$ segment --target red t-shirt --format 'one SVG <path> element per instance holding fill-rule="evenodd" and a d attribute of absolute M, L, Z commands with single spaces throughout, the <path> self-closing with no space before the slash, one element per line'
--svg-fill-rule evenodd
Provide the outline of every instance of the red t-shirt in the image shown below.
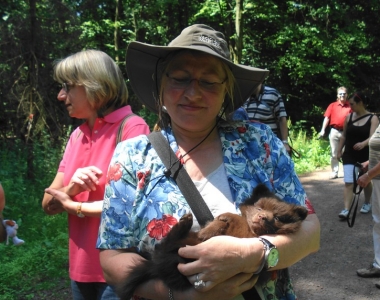
<path fill-rule="evenodd" d="M 343 105 L 339 101 L 335 101 L 329 105 L 324 115 L 326 117 L 330 119 L 330 123 L 329 121 L 330 126 L 334 128 L 339 130 L 343 130 L 345 119 L 348 114 L 352 112 L 351 108 L 347 100 Z"/>
<path fill-rule="evenodd" d="M 99 178 L 100 183 L 96 191 L 90 192 L 83 192 L 72 198 L 80 202 L 102 200 L 104 196 L 107 171 L 116 145 L 116 136 L 123 118 L 132 112 L 130 105 L 117 110 L 102 118 L 97 118 L 91 133 L 87 122 L 78 127 L 71 135 L 66 147 L 64 155 L 59 167 L 58 172 L 64 172 L 64 186 L 67 186 L 70 180 L 77 169 L 88 166 L 95 166 L 99 168 L 103 171 L 103 176 Z M 89 217 L 80 218 L 75 215 L 68 214 L 69 234 L 69 275 L 72 280 L 80 282 L 105 282 L 100 264 L 99 255 L 99 250 L 95 247 L 101 218 Z M 133 116 L 128 119 L 123 129 L 122 140 L 134 137 L 143 134 L 149 134 L 149 127 L 141 117 Z"/>

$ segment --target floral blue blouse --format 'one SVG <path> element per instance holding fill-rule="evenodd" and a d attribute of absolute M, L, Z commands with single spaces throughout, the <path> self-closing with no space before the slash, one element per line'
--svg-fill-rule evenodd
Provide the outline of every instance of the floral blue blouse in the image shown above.
<path fill-rule="evenodd" d="M 165 237 L 170 230 L 184 214 L 190 212 L 190 208 L 174 181 L 164 175 L 165 167 L 146 136 L 141 136 L 119 143 L 115 151 L 108 170 L 105 197 L 97 243 L 97 249 L 117 249 L 136 248 L 140 251 L 153 251 L 155 244 Z M 258 183 L 264 183 L 281 198 L 290 203 L 306 206 L 310 213 L 315 213 L 294 170 L 293 162 L 286 153 L 281 141 L 274 135 L 270 128 L 263 124 L 239 121 L 232 123 L 225 122 L 217 126 L 222 144 L 223 159 L 227 177 L 237 213 L 240 213 L 238 207 L 247 198 Z M 296 299 L 287 270 L 272 271 L 267 281 L 255 286 L 262 299 Z M 174 152 L 179 153 L 177 144 L 170 127 L 161 132 L 168 140 Z"/>

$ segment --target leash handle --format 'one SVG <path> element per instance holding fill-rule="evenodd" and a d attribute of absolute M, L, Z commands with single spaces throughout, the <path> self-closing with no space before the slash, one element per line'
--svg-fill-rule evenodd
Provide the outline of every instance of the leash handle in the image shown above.
<path fill-rule="evenodd" d="M 358 206 L 360 194 L 362 192 L 363 188 L 364 187 L 360 187 L 358 191 L 357 190 L 358 185 L 357 182 L 358 178 L 363 174 L 362 170 L 362 166 L 359 162 L 354 165 L 353 172 L 353 177 L 354 181 L 353 186 L 353 190 L 354 198 L 351 204 L 347 218 L 347 222 L 349 227 L 352 228 L 354 225 Z M 355 171 L 356 168 L 358 168 L 358 172 Z M 350 221 L 350 218 L 352 212 L 352 217 Z"/>

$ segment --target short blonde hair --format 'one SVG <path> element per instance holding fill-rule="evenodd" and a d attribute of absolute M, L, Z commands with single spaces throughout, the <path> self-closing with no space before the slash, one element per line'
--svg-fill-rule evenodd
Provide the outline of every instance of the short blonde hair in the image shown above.
<path fill-rule="evenodd" d="M 347 88 L 343 86 L 338 88 L 337 89 L 337 95 L 339 92 L 339 90 L 344 90 L 346 93 L 347 95 Z"/>
<path fill-rule="evenodd" d="M 84 86 L 87 98 L 91 106 L 98 111 L 98 116 L 103 116 L 121 107 L 127 105 L 128 101 L 128 92 L 127 87 L 120 69 L 112 58 L 104 52 L 97 50 L 84 50 L 71 55 L 61 60 L 56 61 L 54 65 L 54 80 L 60 83 L 67 83 Z"/>

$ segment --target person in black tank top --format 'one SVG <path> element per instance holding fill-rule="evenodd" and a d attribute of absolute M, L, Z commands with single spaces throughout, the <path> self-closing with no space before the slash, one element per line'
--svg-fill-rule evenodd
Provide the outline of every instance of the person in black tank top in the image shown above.
<path fill-rule="evenodd" d="M 346 219 L 348 215 L 348 211 L 351 205 L 353 197 L 353 186 L 355 178 L 354 177 L 354 169 L 356 163 L 363 163 L 369 160 L 369 149 L 368 144 L 370 138 L 376 129 L 379 123 L 378 118 L 366 110 L 369 100 L 362 92 L 355 92 L 349 99 L 349 103 L 353 112 L 347 116 L 344 125 L 342 137 L 338 150 L 338 158 L 342 159 L 344 168 L 344 180 L 345 184 L 344 193 L 344 208 L 338 216 L 342 219 Z M 370 200 L 372 192 L 372 184 L 370 184 L 364 189 L 365 201 L 360 211 L 362 213 L 368 213 L 371 208 Z"/>

